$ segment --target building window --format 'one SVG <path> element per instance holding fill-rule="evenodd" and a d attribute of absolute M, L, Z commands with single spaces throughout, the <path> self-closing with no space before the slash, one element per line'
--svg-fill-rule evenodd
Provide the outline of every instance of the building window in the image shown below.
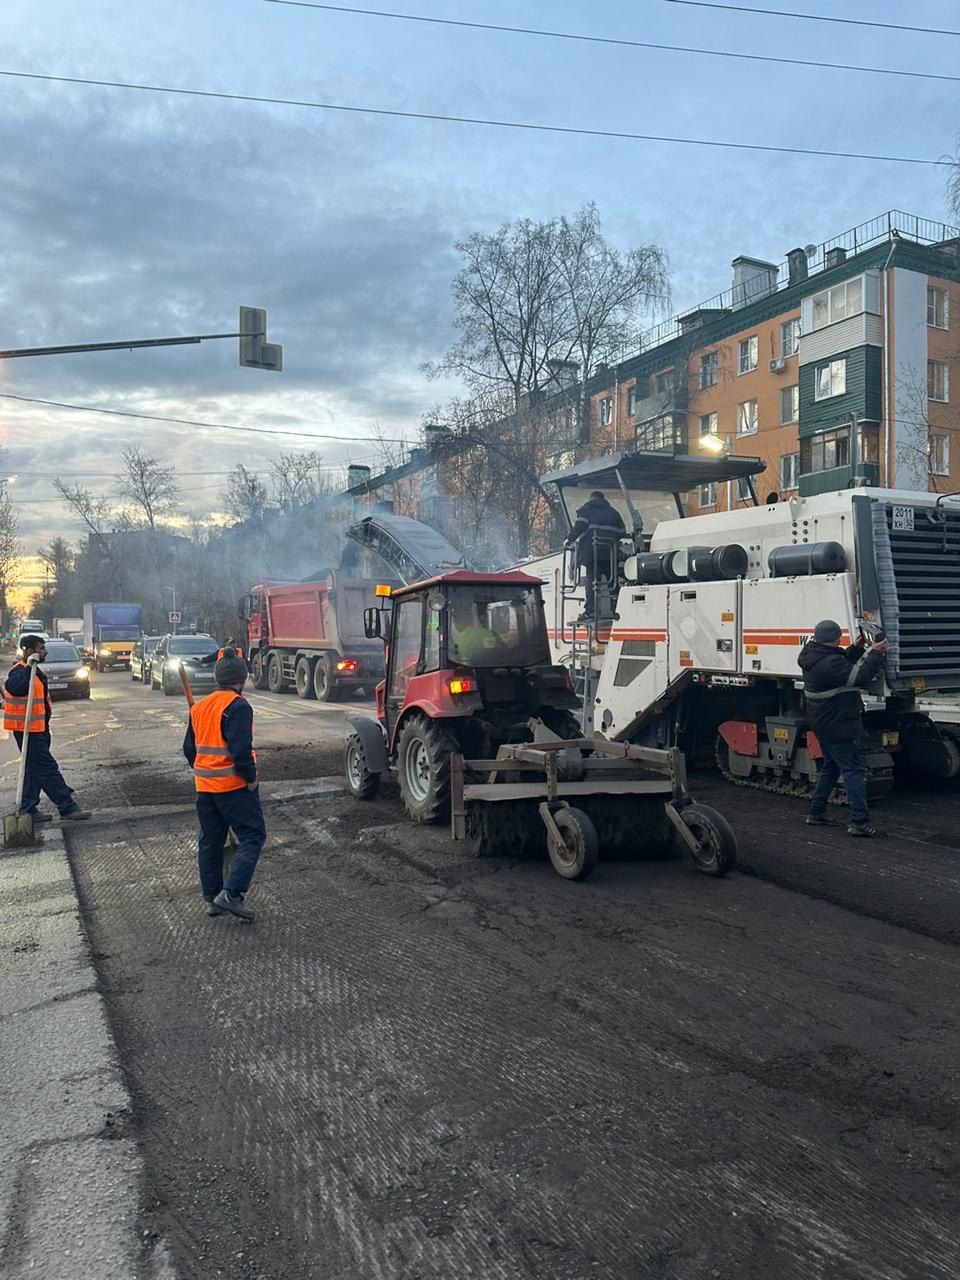
<path fill-rule="evenodd" d="M 929 286 L 927 290 L 927 325 L 945 330 L 949 327 L 948 304 L 948 296 L 945 289 Z"/>
<path fill-rule="evenodd" d="M 815 375 L 816 379 L 815 392 L 815 400 L 819 401 L 846 393 L 846 359 L 842 358 L 816 367 Z"/>
<path fill-rule="evenodd" d="M 781 357 L 785 359 L 799 352 L 800 328 L 800 321 L 798 317 L 782 323 L 780 327 L 780 335 Z"/>
<path fill-rule="evenodd" d="M 801 440 L 801 474 L 824 471 L 849 465 L 849 428 L 823 433 Z"/>
<path fill-rule="evenodd" d="M 738 342 L 738 374 L 744 374 L 756 369 L 758 360 L 758 335 L 753 335 Z"/>
<path fill-rule="evenodd" d="M 799 452 L 781 455 L 779 463 L 779 487 L 781 492 L 797 489 L 798 483 L 800 460 Z"/>
<path fill-rule="evenodd" d="M 606 396 L 601 399 L 599 403 L 599 426 L 607 426 L 612 422 L 613 410 L 613 400 L 612 396 Z"/>
<path fill-rule="evenodd" d="M 699 508 L 703 508 L 716 506 L 717 498 L 717 487 L 714 482 L 699 485 Z"/>
<path fill-rule="evenodd" d="M 780 389 L 780 425 L 787 424 L 798 421 L 799 413 L 799 384 Z"/>
<path fill-rule="evenodd" d="M 949 463 L 949 436 L 941 433 L 931 433 L 929 440 L 930 473 L 934 475 L 949 475 L 950 468 Z"/>
<path fill-rule="evenodd" d="M 718 421 L 718 416 L 716 412 L 712 412 L 700 416 L 700 436 L 713 435 L 717 435 Z"/>
<path fill-rule="evenodd" d="M 758 429 L 758 402 L 754 399 L 738 404 L 737 409 L 737 435 L 742 436 L 756 433 Z"/>
<path fill-rule="evenodd" d="M 669 368 L 654 375 L 653 382 L 653 394 L 659 396 L 664 395 L 672 391 L 673 387 L 673 369 Z"/>
<path fill-rule="evenodd" d="M 634 417 L 636 414 L 636 407 L 638 398 L 636 384 L 627 389 L 627 397 L 626 412 L 628 417 Z"/>
<path fill-rule="evenodd" d="M 718 380 L 718 352 L 712 352 L 700 357 L 700 372 L 699 381 L 700 389 L 707 389 L 716 385 Z"/>
<path fill-rule="evenodd" d="M 737 478 L 737 500 L 741 502 L 746 502 L 751 500 L 750 488 L 748 479 L 744 477 Z"/>
<path fill-rule="evenodd" d="M 814 330 L 818 329 L 863 312 L 863 277 L 858 277 L 842 283 L 814 296 L 812 310 Z"/>
<path fill-rule="evenodd" d="M 929 399 L 946 403 L 949 399 L 949 372 L 946 362 L 929 360 L 927 364 L 927 383 Z"/>

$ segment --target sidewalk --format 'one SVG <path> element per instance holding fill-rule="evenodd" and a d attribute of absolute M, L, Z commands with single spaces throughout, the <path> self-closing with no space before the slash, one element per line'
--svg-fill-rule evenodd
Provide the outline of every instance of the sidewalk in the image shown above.
<path fill-rule="evenodd" d="M 52 1280 L 136 1280 L 143 1276 L 137 1230 L 143 1162 L 130 1131 L 130 1107 L 79 914 L 78 904 L 60 828 L 47 827 L 42 844 L 30 849 L 0 850 L 0 1280 L 42 1277 Z M 156 1280 L 173 1275 L 162 1263 L 149 1272 Z"/>

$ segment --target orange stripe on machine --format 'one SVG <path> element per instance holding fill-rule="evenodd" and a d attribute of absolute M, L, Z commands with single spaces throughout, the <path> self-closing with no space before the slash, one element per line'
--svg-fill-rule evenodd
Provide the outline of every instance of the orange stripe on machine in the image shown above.
<path fill-rule="evenodd" d="M 640 640 L 648 640 L 658 642 L 665 642 L 667 637 L 666 630 L 636 629 L 625 629 L 617 628 L 611 631 L 611 639 L 617 641 Z"/>
<path fill-rule="evenodd" d="M 800 646 L 813 638 L 813 627 L 805 630 L 760 629 L 756 628 L 744 629 L 743 634 L 743 644 L 787 646 Z M 850 638 L 849 632 L 844 630 L 841 634 L 841 643 L 850 644 Z"/>

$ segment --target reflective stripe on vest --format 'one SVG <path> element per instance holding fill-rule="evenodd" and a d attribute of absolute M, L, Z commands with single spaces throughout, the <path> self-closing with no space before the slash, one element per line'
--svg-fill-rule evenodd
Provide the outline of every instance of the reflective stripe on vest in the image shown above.
<path fill-rule="evenodd" d="M 3 706 L 3 729 L 9 731 L 24 732 L 28 696 L 11 695 L 5 688 Z M 38 675 L 34 674 L 34 697 L 29 726 L 29 733 L 42 733 L 46 731 L 46 699 L 44 686 Z M 11 668 L 28 666 L 24 661 L 20 661 Z"/>
<path fill-rule="evenodd" d="M 195 787 L 198 792 L 226 792 L 247 787 L 246 781 L 235 772 L 232 755 L 222 734 L 221 721 L 224 712 L 240 695 L 230 689 L 212 693 L 195 703 L 190 713 L 196 748 L 196 755 L 193 768 Z"/>

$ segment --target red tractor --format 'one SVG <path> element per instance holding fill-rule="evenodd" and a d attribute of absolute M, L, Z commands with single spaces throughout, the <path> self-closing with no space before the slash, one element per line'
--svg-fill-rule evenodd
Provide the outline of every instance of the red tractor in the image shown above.
<path fill-rule="evenodd" d="M 566 668 L 552 664 L 539 579 L 520 572 L 484 574 L 460 570 L 394 590 L 387 609 L 366 609 L 365 634 L 386 641 L 386 678 L 377 688 L 377 719 L 353 717 L 344 755 L 348 788 L 358 800 L 375 797 L 383 774 L 395 770 L 406 813 L 420 823 L 450 819 L 453 839 L 471 839 L 478 851 L 519 854 L 544 835 L 553 867 L 567 879 L 584 879 L 596 865 L 600 844 L 653 849 L 679 845 L 705 874 L 724 875 L 736 862 L 736 839 L 717 811 L 690 802 L 681 752 L 584 738 L 575 713 L 579 706 Z"/>

